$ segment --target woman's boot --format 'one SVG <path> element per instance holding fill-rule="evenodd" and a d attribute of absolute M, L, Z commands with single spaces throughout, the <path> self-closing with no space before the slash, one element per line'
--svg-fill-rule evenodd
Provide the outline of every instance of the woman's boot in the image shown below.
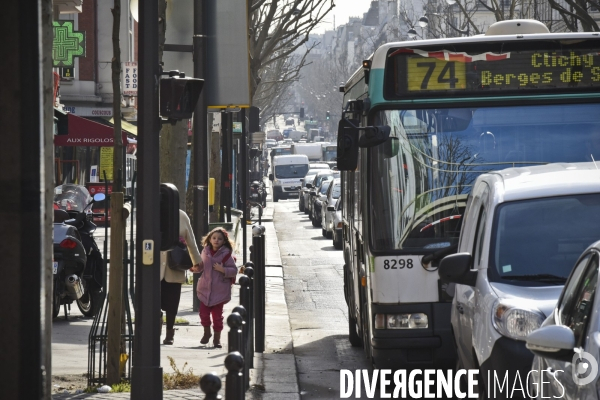
<path fill-rule="evenodd" d="M 174 335 L 175 329 L 167 329 L 166 332 L 166 336 L 163 342 L 163 344 L 168 345 L 172 345 L 174 342 Z"/>
<path fill-rule="evenodd" d="M 212 336 L 211 333 L 210 326 L 205 326 L 204 329 L 204 334 L 200 342 L 202 344 L 206 344 L 208 343 L 211 336 Z"/>
<path fill-rule="evenodd" d="M 215 331 L 214 340 L 213 338 L 213 343 L 215 348 L 222 348 L 222 346 L 220 342 L 221 332 L 222 331 Z"/>

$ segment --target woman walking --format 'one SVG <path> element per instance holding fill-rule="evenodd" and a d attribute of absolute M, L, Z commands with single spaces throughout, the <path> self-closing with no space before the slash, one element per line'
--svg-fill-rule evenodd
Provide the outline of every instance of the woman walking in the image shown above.
<path fill-rule="evenodd" d="M 166 327 L 167 332 L 163 344 L 170 345 L 174 344 L 174 325 L 179 305 L 181 293 L 181 284 L 185 282 L 186 278 L 185 271 L 174 270 L 168 267 L 167 262 L 167 251 L 161 251 L 160 273 L 161 285 L 161 309 L 166 312 Z M 180 238 L 187 246 L 191 260 L 196 267 L 201 263 L 201 257 L 196 242 L 189 218 L 185 212 L 179 209 L 179 234 Z M 162 312 L 161 314 L 161 327 L 162 325 Z"/>

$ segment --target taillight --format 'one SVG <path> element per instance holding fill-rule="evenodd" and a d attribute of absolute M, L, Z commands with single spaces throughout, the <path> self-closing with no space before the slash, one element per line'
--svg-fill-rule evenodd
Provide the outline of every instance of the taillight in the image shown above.
<path fill-rule="evenodd" d="M 60 247 L 62 248 L 73 249 L 77 246 L 77 244 L 74 240 L 70 239 L 65 239 L 60 243 Z"/>

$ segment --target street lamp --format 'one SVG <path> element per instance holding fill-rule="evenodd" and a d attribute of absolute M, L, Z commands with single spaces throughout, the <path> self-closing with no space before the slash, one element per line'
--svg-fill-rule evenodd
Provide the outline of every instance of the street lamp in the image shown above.
<path fill-rule="evenodd" d="M 409 38 L 413 40 L 416 38 L 417 34 L 416 30 L 414 28 L 410 28 L 407 33 Z"/>
<path fill-rule="evenodd" d="M 426 16 L 422 16 L 421 18 L 420 16 L 418 23 L 421 28 L 426 28 L 429 22 L 428 18 Z"/>

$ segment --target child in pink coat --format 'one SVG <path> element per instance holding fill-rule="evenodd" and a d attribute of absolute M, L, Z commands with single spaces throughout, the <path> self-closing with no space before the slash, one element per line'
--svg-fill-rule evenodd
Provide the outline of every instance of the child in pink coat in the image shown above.
<path fill-rule="evenodd" d="M 232 256 L 233 246 L 228 236 L 227 231 L 221 228 L 215 228 L 201 240 L 204 248 L 201 254 L 201 263 L 189 270 L 195 273 L 202 273 L 197 286 L 197 295 L 200 301 L 200 313 L 201 324 L 204 328 L 204 334 L 201 340 L 201 344 L 207 344 L 211 336 L 211 315 L 214 332 L 213 345 L 218 348 L 222 347 L 220 341 L 223 324 L 223 306 L 231 300 L 231 287 L 238 271 Z"/>

